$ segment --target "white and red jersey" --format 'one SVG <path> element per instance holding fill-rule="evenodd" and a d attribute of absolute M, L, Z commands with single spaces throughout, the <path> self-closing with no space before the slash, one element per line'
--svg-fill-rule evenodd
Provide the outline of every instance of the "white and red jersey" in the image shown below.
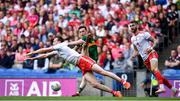
<path fill-rule="evenodd" d="M 144 31 L 140 32 L 135 36 L 136 35 L 132 36 L 131 40 L 132 44 L 136 46 L 140 55 L 144 61 L 148 58 L 148 54 L 146 52 L 147 48 L 151 48 L 151 45 L 148 39 L 151 37 L 150 33 L 148 32 L 142 32 Z"/>
<path fill-rule="evenodd" d="M 82 54 L 80 54 L 74 50 L 68 47 L 68 43 L 66 42 L 62 42 L 64 43 L 55 44 L 57 45 L 52 46 L 54 50 L 54 53 L 57 54 L 59 54 L 57 55 L 66 61 L 66 62 L 71 63 L 75 65 L 76 65 L 78 60 L 81 55 Z"/>

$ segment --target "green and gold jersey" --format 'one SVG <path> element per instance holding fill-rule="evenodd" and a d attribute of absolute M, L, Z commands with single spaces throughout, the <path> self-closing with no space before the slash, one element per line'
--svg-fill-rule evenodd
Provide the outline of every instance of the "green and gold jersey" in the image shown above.
<path fill-rule="evenodd" d="M 88 45 L 89 57 L 90 57 L 97 62 L 98 58 L 98 55 L 97 46 L 94 39 L 92 38 L 91 37 L 90 42 Z M 82 36 L 82 40 L 85 41 L 86 41 L 87 37 L 88 36 Z"/>

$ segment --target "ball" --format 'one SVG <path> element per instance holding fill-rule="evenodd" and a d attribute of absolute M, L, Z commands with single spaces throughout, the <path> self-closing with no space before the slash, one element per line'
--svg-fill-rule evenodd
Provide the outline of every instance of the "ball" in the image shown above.
<path fill-rule="evenodd" d="M 59 91 L 61 88 L 61 84 L 59 82 L 56 82 L 52 83 L 51 87 L 53 91 Z"/>

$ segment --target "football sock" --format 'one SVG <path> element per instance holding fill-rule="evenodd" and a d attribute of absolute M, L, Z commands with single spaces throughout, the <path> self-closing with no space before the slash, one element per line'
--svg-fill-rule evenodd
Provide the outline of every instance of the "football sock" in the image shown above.
<path fill-rule="evenodd" d="M 158 70 L 153 72 L 154 74 L 154 75 L 158 81 L 159 84 L 163 84 L 163 78 L 160 72 L 160 71 L 159 72 Z"/>
<path fill-rule="evenodd" d="M 114 96 L 114 92 L 116 91 L 112 90 L 111 92 Z"/>
<path fill-rule="evenodd" d="M 120 82 L 124 85 L 126 83 L 125 79 L 124 81 L 122 78 Z"/>
<path fill-rule="evenodd" d="M 170 90 L 172 87 L 172 86 L 166 78 L 163 78 L 163 82 Z"/>

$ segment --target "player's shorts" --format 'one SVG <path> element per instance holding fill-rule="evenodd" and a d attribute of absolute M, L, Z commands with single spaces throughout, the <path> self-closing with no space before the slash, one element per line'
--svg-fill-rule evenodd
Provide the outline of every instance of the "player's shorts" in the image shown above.
<path fill-rule="evenodd" d="M 151 70 L 150 60 L 153 58 L 154 58 L 158 59 L 158 55 L 156 51 L 154 51 L 150 53 L 148 57 L 144 62 L 145 66 L 146 64 L 147 69 Z"/>
<path fill-rule="evenodd" d="M 87 56 L 84 56 L 80 57 L 77 67 L 78 66 L 81 70 L 83 75 L 87 72 L 91 72 L 92 71 L 92 67 L 96 62 L 94 60 Z"/>

